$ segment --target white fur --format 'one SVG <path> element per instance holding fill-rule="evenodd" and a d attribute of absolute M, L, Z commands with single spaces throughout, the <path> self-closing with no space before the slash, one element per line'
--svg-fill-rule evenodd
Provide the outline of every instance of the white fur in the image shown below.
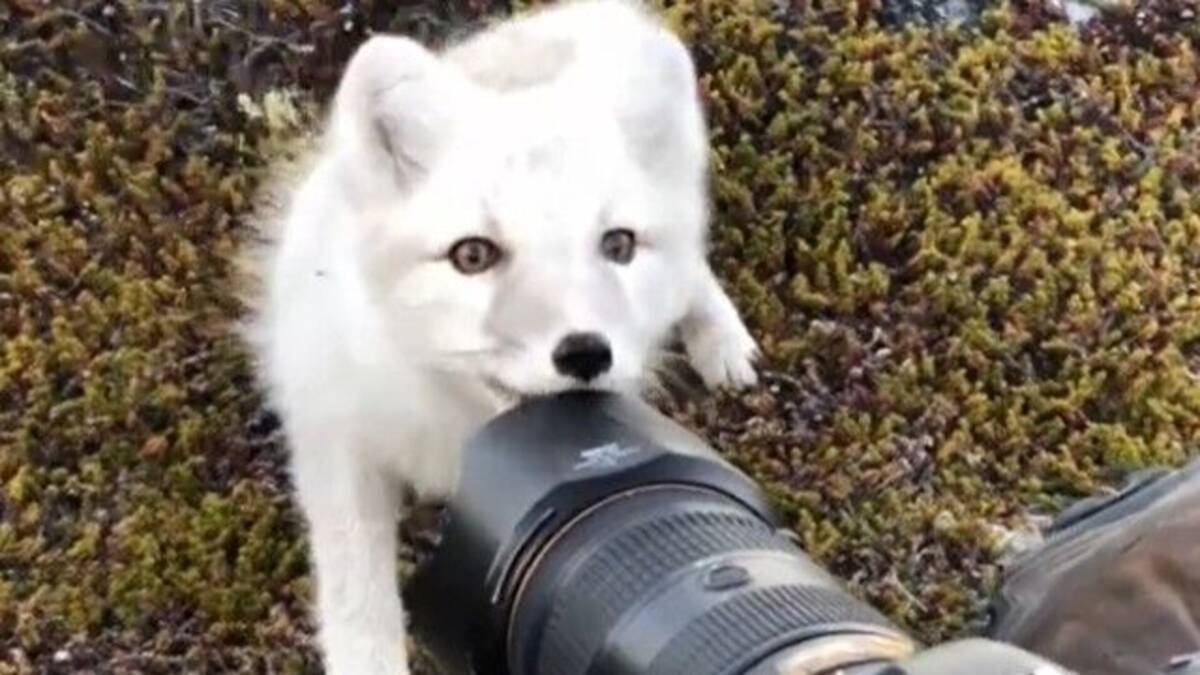
<path fill-rule="evenodd" d="M 550 354 L 563 334 L 596 330 L 613 344 L 613 368 L 590 386 L 640 393 L 666 340 L 678 329 L 691 362 L 709 386 L 753 384 L 756 346 L 707 264 L 707 144 L 691 59 L 682 43 L 634 3 L 617 0 L 584 0 L 508 20 L 438 54 L 402 37 L 380 35 L 365 43 L 347 66 L 323 141 L 301 181 L 289 184 L 276 235 L 256 269 L 262 283 L 247 330 L 270 403 L 282 416 L 299 504 L 307 520 L 315 570 L 320 647 L 329 673 L 352 675 L 407 673 L 405 618 L 396 581 L 396 525 L 402 484 L 413 484 L 424 497 L 446 496 L 456 484 L 459 446 L 482 423 L 511 403 L 511 393 L 538 395 L 579 385 L 555 371 Z M 499 242 L 508 256 L 499 267 L 478 276 L 460 275 L 444 257 L 453 243 L 466 235 L 486 235 Z M 600 237 L 613 226 L 635 230 L 640 245 L 631 264 L 618 265 L 600 256 Z"/>

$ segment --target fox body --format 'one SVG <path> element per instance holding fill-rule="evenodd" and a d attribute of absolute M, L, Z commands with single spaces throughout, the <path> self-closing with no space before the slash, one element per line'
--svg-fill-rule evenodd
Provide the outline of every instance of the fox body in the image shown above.
<path fill-rule="evenodd" d="M 303 175 L 285 187 L 285 199 L 255 263 L 258 280 L 245 330 L 269 404 L 282 418 L 298 506 L 306 519 L 315 581 L 318 642 L 328 672 L 351 675 L 407 673 L 405 615 L 397 583 L 397 523 L 405 484 L 429 498 L 445 497 L 456 485 L 460 446 L 479 425 L 521 398 L 586 386 L 640 395 L 652 383 L 666 343 L 677 335 L 691 364 L 709 387 L 753 384 L 756 345 L 707 264 L 707 134 L 696 89 L 694 65 L 685 46 L 646 9 L 625 0 L 578 0 L 508 19 L 437 53 L 403 36 L 370 37 L 353 55 L 338 87 L 324 134 Z"/>

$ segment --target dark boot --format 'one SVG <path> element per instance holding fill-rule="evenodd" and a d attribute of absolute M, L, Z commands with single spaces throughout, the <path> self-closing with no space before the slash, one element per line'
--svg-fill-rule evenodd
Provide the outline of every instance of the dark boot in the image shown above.
<path fill-rule="evenodd" d="M 1161 675 L 1165 673 L 1200 673 L 1200 457 L 1178 471 L 1152 470 L 1137 473 L 1116 496 L 1083 500 L 1061 514 L 1050 527 L 1045 542 L 1019 559 L 1008 571 L 992 605 L 988 638 L 1010 642 L 1086 675 Z"/>

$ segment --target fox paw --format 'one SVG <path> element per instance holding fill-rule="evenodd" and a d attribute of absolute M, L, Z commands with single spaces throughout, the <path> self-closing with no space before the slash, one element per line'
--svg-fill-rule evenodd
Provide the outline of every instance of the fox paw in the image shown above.
<path fill-rule="evenodd" d="M 736 326 L 711 326 L 684 336 L 684 343 L 690 362 L 709 389 L 723 387 L 738 389 L 755 385 L 758 378 L 755 366 L 760 356 L 758 345 L 740 321 Z"/>

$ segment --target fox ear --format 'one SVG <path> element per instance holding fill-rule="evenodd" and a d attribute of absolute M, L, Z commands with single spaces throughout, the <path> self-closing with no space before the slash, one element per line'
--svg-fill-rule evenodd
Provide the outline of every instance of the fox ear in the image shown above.
<path fill-rule="evenodd" d="M 686 45 L 664 26 L 638 35 L 626 56 L 630 60 L 618 88 L 618 118 L 632 153 L 638 162 L 652 174 L 666 172 L 668 176 L 695 178 L 703 175 L 707 164 L 707 130 L 698 94 L 696 68 Z"/>
<path fill-rule="evenodd" d="M 406 191 L 426 175 L 439 158 L 453 135 L 465 105 L 470 105 L 471 86 L 461 75 L 420 44 L 404 36 L 373 36 L 357 49 L 347 65 L 335 96 L 332 125 L 336 143 L 356 180 L 370 184 L 380 181 L 390 181 L 392 186 Z"/>

